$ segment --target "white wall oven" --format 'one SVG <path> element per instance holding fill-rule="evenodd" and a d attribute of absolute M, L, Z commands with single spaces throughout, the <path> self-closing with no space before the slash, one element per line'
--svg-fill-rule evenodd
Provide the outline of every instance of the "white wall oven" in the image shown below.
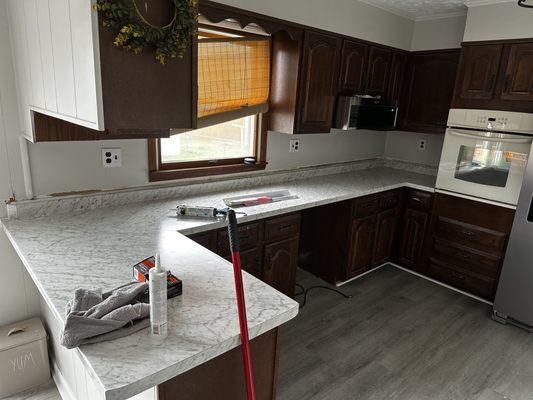
<path fill-rule="evenodd" d="M 513 206 L 517 203 L 531 147 L 533 131 L 533 114 L 478 110 L 456 110 L 451 110 L 440 162 L 437 180 L 437 190 Z"/>

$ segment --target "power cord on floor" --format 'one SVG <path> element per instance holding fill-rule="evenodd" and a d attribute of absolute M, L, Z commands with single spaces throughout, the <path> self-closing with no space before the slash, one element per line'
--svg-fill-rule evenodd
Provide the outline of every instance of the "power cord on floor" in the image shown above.
<path fill-rule="evenodd" d="M 308 293 L 312 290 L 319 289 L 323 289 L 331 291 L 336 293 L 342 296 L 347 299 L 350 299 L 354 296 L 348 295 L 336 289 L 325 286 L 313 286 L 306 289 L 305 287 L 300 284 L 296 283 L 296 287 L 301 290 L 297 293 L 295 293 L 295 297 L 301 296 L 302 295 L 304 296 L 303 301 L 298 308 L 302 309 L 305 307 L 307 300 Z"/>

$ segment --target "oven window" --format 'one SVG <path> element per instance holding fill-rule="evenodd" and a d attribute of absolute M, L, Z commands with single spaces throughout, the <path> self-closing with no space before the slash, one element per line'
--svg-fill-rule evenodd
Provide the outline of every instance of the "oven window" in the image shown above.
<path fill-rule="evenodd" d="M 455 174 L 455 178 L 465 181 L 495 187 L 504 187 L 506 186 L 512 161 L 516 158 L 521 158 L 522 155 L 516 154 L 512 152 L 485 148 L 481 145 L 474 147 L 462 145 L 460 149 Z"/>

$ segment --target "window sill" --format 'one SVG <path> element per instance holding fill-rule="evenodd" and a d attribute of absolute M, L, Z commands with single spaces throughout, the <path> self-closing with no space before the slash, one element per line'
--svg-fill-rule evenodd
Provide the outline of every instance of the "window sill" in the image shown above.
<path fill-rule="evenodd" d="M 263 170 L 266 168 L 266 162 L 251 165 L 239 164 L 211 167 L 192 168 L 188 169 L 170 170 L 165 170 L 149 171 L 149 182 L 159 182 L 168 180 L 172 180 L 210 176 L 231 174 L 249 172 Z"/>

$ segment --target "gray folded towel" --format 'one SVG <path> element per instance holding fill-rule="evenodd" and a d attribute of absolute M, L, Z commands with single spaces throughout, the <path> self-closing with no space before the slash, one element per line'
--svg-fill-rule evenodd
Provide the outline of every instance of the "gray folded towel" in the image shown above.
<path fill-rule="evenodd" d="M 84 344 L 95 343 L 114 339 L 126 336 L 149 326 L 149 305 L 138 301 L 148 288 L 148 283 L 132 282 L 104 293 L 100 290 L 77 289 L 72 300 L 67 303 L 66 310 L 66 320 L 64 329 L 61 336 L 61 344 L 67 348 L 74 348 Z"/>

